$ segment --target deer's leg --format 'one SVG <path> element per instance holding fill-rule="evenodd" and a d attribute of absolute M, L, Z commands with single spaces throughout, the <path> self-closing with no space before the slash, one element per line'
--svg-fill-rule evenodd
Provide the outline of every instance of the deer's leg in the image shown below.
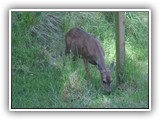
<path fill-rule="evenodd" d="M 65 52 L 66 57 L 69 53 L 70 55 L 70 47 L 66 46 L 65 51 Z"/>
<path fill-rule="evenodd" d="M 84 63 L 86 71 L 88 78 L 89 83 L 90 81 L 90 75 L 88 67 L 88 63 L 87 59 L 83 58 Z"/>

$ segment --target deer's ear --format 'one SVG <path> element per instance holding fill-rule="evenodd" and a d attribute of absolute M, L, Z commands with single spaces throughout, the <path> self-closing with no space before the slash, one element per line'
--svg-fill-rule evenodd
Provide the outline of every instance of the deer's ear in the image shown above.
<path fill-rule="evenodd" d="M 110 65 L 109 70 L 111 71 L 112 70 L 114 66 L 114 62 L 113 61 Z"/>

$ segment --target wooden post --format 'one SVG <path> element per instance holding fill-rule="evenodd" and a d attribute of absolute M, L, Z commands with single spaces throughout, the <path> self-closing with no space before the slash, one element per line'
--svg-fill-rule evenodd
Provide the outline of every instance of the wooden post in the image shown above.
<path fill-rule="evenodd" d="M 116 12 L 115 15 L 115 29 L 116 45 L 116 71 L 117 81 L 118 83 L 122 83 L 123 81 L 123 71 L 125 59 L 125 17 L 124 13 L 126 12 Z"/>

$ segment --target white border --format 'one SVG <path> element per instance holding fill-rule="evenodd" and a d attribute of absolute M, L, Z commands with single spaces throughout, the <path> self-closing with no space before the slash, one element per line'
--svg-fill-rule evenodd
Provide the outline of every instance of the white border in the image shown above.
<path fill-rule="evenodd" d="M 9 110 L 12 111 L 150 111 L 151 109 L 151 10 L 149 9 L 10 9 L 9 12 Z M 128 11 L 126 12 L 131 11 L 137 12 L 140 11 L 144 11 L 149 12 L 149 60 L 148 58 L 149 62 L 149 109 L 124 109 L 126 108 L 122 109 L 104 109 L 106 108 L 102 109 L 12 109 L 11 106 L 11 12 L 14 11 Z"/>
<path fill-rule="evenodd" d="M 11 9 L 8 11 L 133 11 L 135 12 L 138 11 L 136 12 L 141 11 L 147 11 L 151 12 L 151 10 L 149 9 Z"/>
<path fill-rule="evenodd" d="M 8 56 L 9 60 L 9 110 L 11 110 L 11 9 L 9 12 L 9 58 Z"/>
<path fill-rule="evenodd" d="M 151 10 L 149 10 L 149 38 L 148 36 L 149 42 L 149 56 L 148 61 L 149 59 L 148 63 L 149 61 L 149 69 L 148 67 L 149 71 L 149 110 L 151 110 L 151 62 L 152 64 L 151 59 Z"/>

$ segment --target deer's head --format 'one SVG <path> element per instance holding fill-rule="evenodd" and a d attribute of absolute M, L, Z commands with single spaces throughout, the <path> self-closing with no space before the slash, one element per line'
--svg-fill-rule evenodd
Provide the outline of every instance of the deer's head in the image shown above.
<path fill-rule="evenodd" d="M 110 85 L 112 81 L 111 73 L 111 69 L 112 70 L 114 66 L 114 62 L 113 61 L 110 65 L 109 69 L 107 70 L 100 70 L 102 82 L 103 82 L 103 85 L 108 93 L 110 94 L 111 92 L 111 86 Z"/>

